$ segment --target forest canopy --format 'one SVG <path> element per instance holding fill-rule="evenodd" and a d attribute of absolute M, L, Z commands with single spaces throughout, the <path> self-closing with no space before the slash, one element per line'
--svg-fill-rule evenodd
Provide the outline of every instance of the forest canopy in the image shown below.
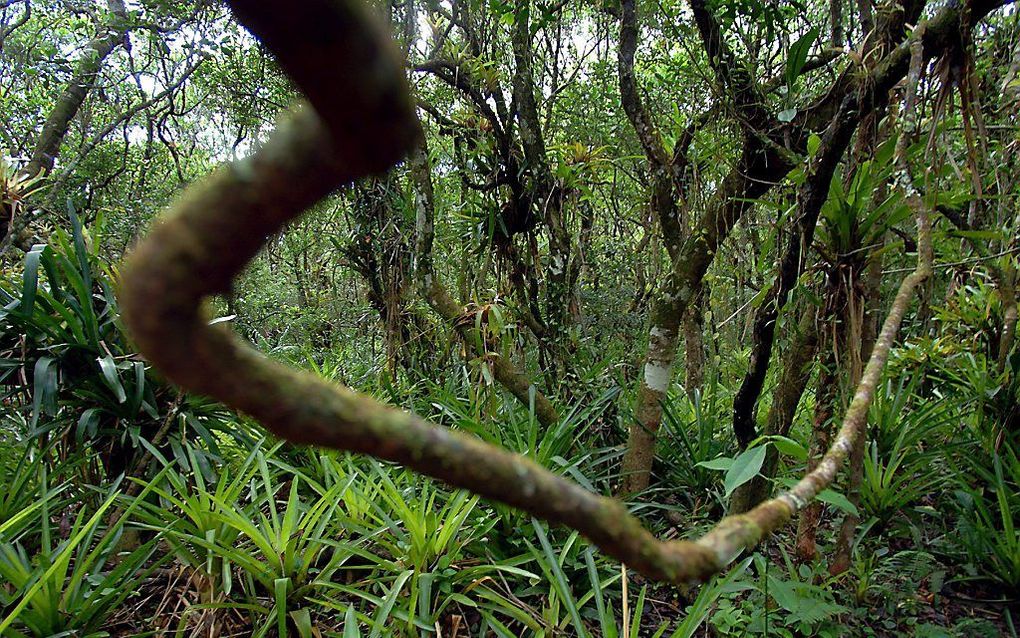
<path fill-rule="evenodd" d="M 1020 599 L 1020 354 L 1016 345 L 1020 122 L 1020 16 L 1012 2 L 673 0 L 301 1 L 0 0 L 0 485 L 0 636 L 378 636 L 1015 635 Z"/>

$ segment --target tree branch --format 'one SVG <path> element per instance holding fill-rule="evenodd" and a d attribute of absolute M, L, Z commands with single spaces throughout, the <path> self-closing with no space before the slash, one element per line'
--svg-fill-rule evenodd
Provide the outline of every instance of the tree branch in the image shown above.
<path fill-rule="evenodd" d="M 473 322 L 464 322 L 465 307 L 457 303 L 436 276 L 433 260 L 434 226 L 434 193 L 427 150 L 423 143 L 412 151 L 408 162 L 415 191 L 416 217 L 415 271 L 421 293 L 436 313 L 457 331 L 466 347 L 473 350 L 477 341 Z M 559 414 L 552 402 L 539 390 L 527 375 L 506 358 L 496 357 L 488 361 L 495 379 L 528 409 L 534 400 L 535 416 L 544 427 L 551 427 L 559 422 Z M 485 353 L 475 351 L 479 357 Z"/>

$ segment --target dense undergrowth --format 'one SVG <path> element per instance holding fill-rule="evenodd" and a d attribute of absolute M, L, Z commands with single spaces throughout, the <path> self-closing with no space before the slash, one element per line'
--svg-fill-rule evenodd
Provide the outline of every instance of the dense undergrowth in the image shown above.
<path fill-rule="evenodd" d="M 71 233 L 56 232 L 49 246 L 37 245 L 0 285 L 0 368 L 5 408 L 0 438 L 0 636 L 200 635 L 313 636 L 666 636 L 1015 635 L 1020 584 L 1020 441 L 1016 437 L 1016 375 L 998 374 L 956 327 L 982 321 L 995 301 L 979 286 L 960 291 L 936 311 L 931 333 L 899 347 L 872 413 L 858 506 L 837 490 L 826 491 L 819 561 L 800 564 L 792 558 L 792 530 L 769 541 L 712 582 L 686 589 L 647 584 L 592 549 L 581 537 L 387 464 L 344 454 L 276 444 L 245 418 L 167 387 L 133 352 L 118 319 L 115 270 L 94 252 L 102 223 L 84 231 L 72 213 Z M 580 396 L 555 427 L 543 429 L 529 411 L 508 400 L 471 365 L 450 362 L 447 376 L 392 374 L 356 345 L 329 351 L 293 344 L 283 349 L 262 344 L 272 355 L 340 380 L 435 420 L 521 452 L 596 492 L 611 494 L 616 487 L 632 386 L 595 356 L 580 373 L 599 394 Z M 666 539 L 693 536 L 724 514 L 731 491 L 757 474 L 767 445 L 781 452 L 780 485 L 802 474 L 806 463 L 812 401 L 806 400 L 791 435 L 760 440 L 739 456 L 726 426 L 734 390 L 714 377 L 701 392 L 670 396 L 652 489 L 632 500 L 631 508 Z M 831 578 L 824 562 L 839 522 L 851 510 L 863 520 L 849 572 Z"/>
<path fill-rule="evenodd" d="M 472 637 L 1017 636 L 1020 608 L 1020 352 L 1016 341 L 1020 192 L 1020 14 L 1014 1 L 768 0 L 301 0 L 297 2 L 136 0 L 0 0 L 0 638 L 123 636 Z M 241 384 L 258 365 L 219 369 L 189 302 L 210 293 L 203 315 L 235 332 L 266 356 L 536 460 L 532 465 L 437 430 L 361 397 L 305 410 L 293 385 L 269 374 Z M 251 417 L 171 385 L 160 373 L 250 411 L 287 437 L 364 451 L 352 439 L 301 437 L 295 424 L 369 429 L 379 454 L 584 531 L 600 542 L 374 458 L 281 443 Z M 653 542 L 618 506 L 538 471 L 538 464 L 597 494 L 617 497 L 661 540 L 709 538 L 700 545 Z M 806 486 L 742 519 L 727 518 L 794 484 L 810 470 Z M 146 229 L 167 208 L 188 211 L 189 224 Z M 710 568 L 723 573 L 696 586 L 678 584 Z M 801 515 L 757 544 L 787 510 Z M 239 275 L 234 260 L 264 241 Z M 494 476 L 521 476 L 501 493 Z M 387 25 L 362 29 L 373 12 Z"/>

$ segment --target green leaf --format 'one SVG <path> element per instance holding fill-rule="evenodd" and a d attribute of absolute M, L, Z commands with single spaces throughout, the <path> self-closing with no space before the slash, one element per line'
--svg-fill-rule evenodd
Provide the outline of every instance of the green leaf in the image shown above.
<path fill-rule="evenodd" d="M 549 574 L 552 587 L 572 618 L 577 635 L 581 638 L 587 638 L 588 634 L 582 621 L 573 592 L 559 561 L 546 534 L 544 529 L 537 519 L 532 518 L 532 525 L 537 535 L 542 548 L 547 565 L 543 565 L 543 570 Z M 566 555 L 566 549 L 562 548 L 562 553 Z M 536 552 L 536 556 L 541 559 L 541 555 Z"/>
<path fill-rule="evenodd" d="M 287 596 L 290 585 L 290 578 L 277 578 L 274 581 L 275 604 L 278 636 L 282 636 L 286 635 L 286 620 Z"/>
<path fill-rule="evenodd" d="M 82 414 L 78 421 L 76 432 L 76 439 L 80 442 L 88 438 L 94 437 L 98 431 L 99 418 L 102 411 L 98 408 L 88 408 Z"/>
<path fill-rule="evenodd" d="M 707 461 L 698 462 L 695 466 L 703 467 L 710 470 L 719 471 L 728 471 L 733 465 L 735 459 L 728 457 L 720 457 Z"/>
<path fill-rule="evenodd" d="M 53 415 L 57 412 L 57 390 L 58 368 L 57 363 L 52 357 L 42 356 L 37 361 L 33 373 L 34 384 L 33 397 L 33 406 L 31 423 L 33 427 L 38 423 L 39 417 L 42 413 Z"/>
<path fill-rule="evenodd" d="M 391 613 L 398 596 L 399 596 L 407 579 L 413 574 L 413 570 L 406 570 L 396 578 L 382 604 L 378 609 L 376 615 L 373 619 L 373 627 L 369 638 L 379 638 L 387 628 L 386 622 Z"/>
<path fill-rule="evenodd" d="M 970 239 L 979 240 L 995 241 L 1004 239 L 1004 232 L 995 230 L 953 230 L 946 234 L 951 236 Z"/>
<path fill-rule="evenodd" d="M 344 617 L 343 638 L 361 638 L 361 634 L 358 625 L 353 606 L 349 606 Z"/>
<path fill-rule="evenodd" d="M 24 315 L 31 315 L 33 311 L 38 285 L 38 267 L 43 254 L 47 247 L 45 244 L 35 244 L 26 256 L 23 277 L 22 296 L 17 309 Z"/>
<path fill-rule="evenodd" d="M 294 621 L 294 625 L 298 630 L 298 635 L 302 638 L 311 638 L 315 635 L 312 631 L 312 618 L 308 609 L 296 609 L 291 612 L 291 620 Z"/>
<path fill-rule="evenodd" d="M 629 635 L 636 636 L 640 635 L 640 627 L 648 587 L 646 583 L 642 588 L 633 609 L 633 617 Z"/>
<path fill-rule="evenodd" d="M 728 471 L 724 480 L 725 495 L 727 499 L 735 489 L 751 480 L 759 473 L 765 458 L 766 446 L 759 446 L 745 451 L 735 458 L 732 465 Z"/>
<path fill-rule="evenodd" d="M 777 435 L 769 438 L 770 441 L 780 453 L 797 459 L 803 461 L 808 458 L 808 450 L 801 444 L 787 437 Z"/>
<path fill-rule="evenodd" d="M 818 150 L 820 146 L 821 142 L 821 138 L 816 134 L 812 133 L 809 137 L 807 143 L 807 148 L 809 157 L 814 157 Z"/>
<path fill-rule="evenodd" d="M 783 580 L 775 577 L 770 574 L 767 576 L 768 584 L 768 593 L 780 606 L 787 611 L 793 612 L 797 611 L 801 598 L 797 593 L 795 589 L 796 583 Z"/>
<path fill-rule="evenodd" d="M 615 618 L 608 618 L 606 614 L 606 608 L 603 596 L 601 580 L 599 578 L 593 555 L 592 549 L 589 545 L 584 552 L 584 557 L 587 568 L 592 591 L 602 631 L 603 636 L 609 636 L 614 634 L 616 630 Z"/>
<path fill-rule="evenodd" d="M 848 500 L 846 496 L 831 489 L 824 489 L 816 497 L 817 500 L 831 505 L 845 512 L 854 516 L 859 516 L 859 510 Z"/>
<path fill-rule="evenodd" d="M 127 396 L 119 377 L 116 365 L 111 354 L 98 359 L 104 380 L 106 384 L 114 393 L 119 403 L 123 403 L 127 401 Z"/>
<path fill-rule="evenodd" d="M 817 37 L 819 32 L 817 28 L 812 28 L 805 35 L 800 38 L 791 46 L 786 68 L 786 75 L 787 85 L 792 87 L 802 71 L 805 64 L 812 45 Z"/>
<path fill-rule="evenodd" d="M 83 229 L 75 208 L 72 202 L 68 199 L 67 204 L 67 209 L 71 221 L 73 241 L 79 268 L 87 290 L 91 291 L 92 283 L 91 268 L 89 264 L 88 254 L 85 243 Z"/>
<path fill-rule="evenodd" d="M 764 301 L 768 298 L 771 291 L 771 286 L 763 286 L 761 290 L 753 297 L 750 303 L 753 308 L 759 308 Z"/>

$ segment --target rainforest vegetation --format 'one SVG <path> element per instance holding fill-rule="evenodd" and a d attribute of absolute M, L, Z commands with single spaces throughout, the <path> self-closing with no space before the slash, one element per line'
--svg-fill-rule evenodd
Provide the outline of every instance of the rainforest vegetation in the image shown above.
<path fill-rule="evenodd" d="M 0 0 L 0 637 L 205 636 L 383 637 L 1018 636 L 1020 621 L 1020 352 L 1016 339 L 1020 200 L 1020 10 L 1003 0 L 227 0 Z"/>

